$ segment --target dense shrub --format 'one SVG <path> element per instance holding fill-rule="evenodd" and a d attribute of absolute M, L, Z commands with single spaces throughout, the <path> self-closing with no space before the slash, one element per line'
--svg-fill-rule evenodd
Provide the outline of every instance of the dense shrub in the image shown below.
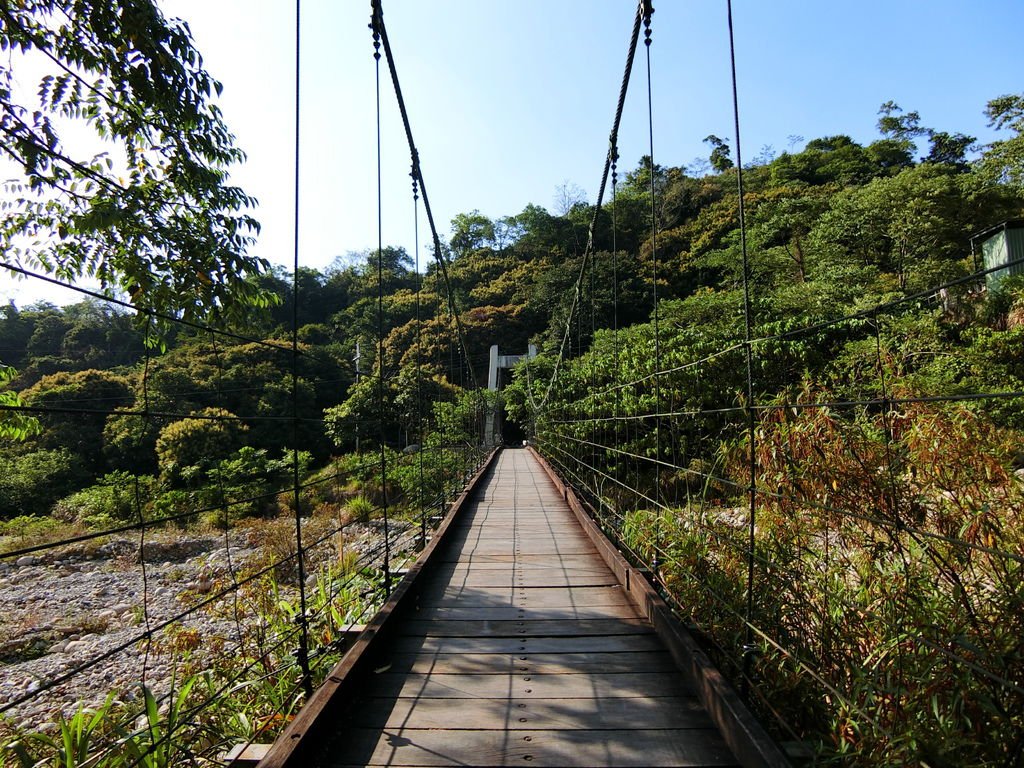
<path fill-rule="evenodd" d="M 102 529 L 137 521 L 146 516 L 146 510 L 156 479 L 150 476 L 135 477 L 126 472 L 114 472 L 103 477 L 95 484 L 74 493 L 58 501 L 52 509 L 53 516 L 63 521 L 80 523 L 92 529 Z"/>
<path fill-rule="evenodd" d="M 85 484 L 90 476 L 80 458 L 67 449 L 29 451 L 25 453 L 0 453 L 0 519 L 23 515 L 47 515 L 55 501 Z"/>

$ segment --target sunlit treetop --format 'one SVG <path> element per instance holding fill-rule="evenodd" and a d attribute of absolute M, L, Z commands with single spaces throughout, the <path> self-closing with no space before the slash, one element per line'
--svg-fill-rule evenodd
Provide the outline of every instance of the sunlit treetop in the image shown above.
<path fill-rule="evenodd" d="M 267 269 L 266 262 L 247 254 L 260 225 L 248 212 L 257 202 L 229 183 L 227 168 L 244 159 L 213 100 L 222 88 L 205 70 L 186 23 L 165 18 L 152 0 L 0 0 L 0 49 L 7 52 L 0 65 L 0 148 L 9 165 L 0 214 L 0 251 L 5 262 L 46 272 L 68 282 L 89 276 L 110 292 L 122 291 L 136 307 L 194 320 L 206 318 L 237 319 L 268 300 L 248 278 Z"/>

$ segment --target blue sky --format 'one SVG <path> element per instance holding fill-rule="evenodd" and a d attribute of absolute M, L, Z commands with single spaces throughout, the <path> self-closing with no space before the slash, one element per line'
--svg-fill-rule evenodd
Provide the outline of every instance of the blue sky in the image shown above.
<path fill-rule="evenodd" d="M 582 187 L 591 202 L 596 194 L 635 7 L 629 0 L 384 0 L 384 12 L 437 223 L 444 235 L 455 214 L 476 209 L 491 217 L 518 213 L 530 202 L 554 209 L 557 188 L 566 182 Z M 854 3 L 789 0 L 736 0 L 734 5 L 744 158 L 751 159 L 766 145 L 785 151 L 792 136 L 815 137 L 845 132 L 863 143 L 875 139 L 878 105 L 890 99 L 921 114 L 923 125 L 991 140 L 982 112 L 988 98 L 1024 90 L 1024 60 L 1014 42 L 1024 25 L 1022 1 L 864 0 Z M 376 247 L 374 71 L 366 0 L 303 0 L 300 262 L 321 269 L 337 256 Z M 254 252 L 277 263 L 292 264 L 294 4 L 285 0 L 163 0 L 164 13 L 188 20 L 208 69 L 226 85 L 220 105 L 250 160 L 232 178 L 261 201 L 257 216 L 265 227 Z M 702 140 L 709 132 L 733 140 L 724 0 L 656 0 L 652 48 L 655 160 L 664 165 L 682 165 L 709 154 Z M 383 67 L 384 243 L 413 247 L 408 151 L 386 71 Z M 630 170 L 647 150 L 646 84 L 641 47 L 619 140 L 622 170 Z M 0 282 L 0 301 L 13 296 L 20 304 L 42 297 L 23 283 Z"/>

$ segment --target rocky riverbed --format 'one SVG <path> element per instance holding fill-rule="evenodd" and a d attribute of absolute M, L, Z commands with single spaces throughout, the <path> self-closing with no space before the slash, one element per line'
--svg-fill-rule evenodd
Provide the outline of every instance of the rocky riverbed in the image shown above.
<path fill-rule="evenodd" d="M 141 695 L 140 681 L 159 694 L 168 690 L 179 650 L 167 639 L 186 630 L 206 644 L 217 638 L 229 645 L 238 639 L 239 627 L 234 620 L 230 594 L 174 623 L 169 631 L 153 631 L 153 641 L 140 640 L 148 630 L 172 619 L 231 583 L 231 575 L 256 562 L 266 562 L 267 554 L 251 531 L 237 530 L 228 535 L 176 535 L 146 540 L 139 558 L 139 540 L 114 539 L 99 545 L 72 545 L 40 555 L 28 555 L 12 560 L 0 560 L 0 708 L 25 699 L 0 715 L 23 729 L 52 729 L 56 713 L 72 714 L 79 706 L 99 706 L 111 691 L 120 701 L 133 701 Z M 346 545 L 359 552 L 374 552 L 383 536 L 374 523 L 351 527 Z M 331 557 L 333 549 L 326 547 L 319 560 Z M 254 618 L 241 615 L 240 624 Z"/>

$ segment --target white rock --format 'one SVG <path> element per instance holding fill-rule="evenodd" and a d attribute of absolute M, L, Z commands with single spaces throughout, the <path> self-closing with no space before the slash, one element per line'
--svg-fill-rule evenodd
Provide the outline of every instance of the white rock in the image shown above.
<path fill-rule="evenodd" d="M 17 558 L 16 565 L 20 567 L 31 566 L 37 565 L 41 562 L 41 558 L 33 555 L 27 555 Z"/>

